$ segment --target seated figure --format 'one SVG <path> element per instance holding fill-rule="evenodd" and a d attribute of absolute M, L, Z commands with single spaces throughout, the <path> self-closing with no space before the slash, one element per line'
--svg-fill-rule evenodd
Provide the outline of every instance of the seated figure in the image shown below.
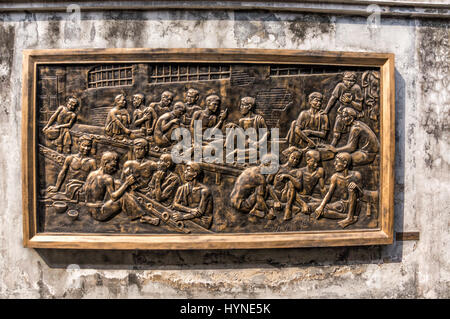
<path fill-rule="evenodd" d="M 150 181 L 149 186 L 149 190 L 147 194 L 150 198 L 154 199 L 160 203 L 167 206 L 172 204 L 173 199 L 176 191 L 180 183 L 180 179 L 177 174 L 170 171 L 173 164 L 172 158 L 170 154 L 162 154 L 158 163 L 158 169 L 153 175 Z"/>
<path fill-rule="evenodd" d="M 175 103 L 173 111 L 164 114 L 157 120 L 154 131 L 154 140 L 156 144 L 160 147 L 166 147 L 171 145 L 172 132 L 176 129 L 181 127 L 180 122 L 180 118 L 185 112 L 185 105 L 181 102 Z"/>

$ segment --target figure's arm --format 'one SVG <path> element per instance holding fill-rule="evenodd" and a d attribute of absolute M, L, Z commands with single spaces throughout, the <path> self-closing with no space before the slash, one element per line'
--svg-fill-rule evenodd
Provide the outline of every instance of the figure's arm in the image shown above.
<path fill-rule="evenodd" d="M 183 195 L 183 186 L 179 186 L 175 195 L 174 201 L 172 205 L 172 208 L 179 211 L 187 213 L 194 213 L 192 209 L 181 204 Z M 181 214 L 176 214 L 178 213 L 174 214 L 174 219 L 177 220 L 181 220 L 181 219 L 183 215 Z"/>
<path fill-rule="evenodd" d="M 174 124 L 178 122 L 178 119 L 174 118 L 176 119 L 173 119 L 169 121 L 162 120 L 161 127 L 161 129 L 163 133 L 170 129 Z"/>
<path fill-rule="evenodd" d="M 55 192 L 59 191 L 64 180 L 69 167 L 71 162 L 73 158 L 72 156 L 68 156 L 65 160 L 62 168 L 58 175 L 57 180 L 55 186 L 51 187 L 48 188 L 48 191 L 52 191 Z"/>
<path fill-rule="evenodd" d="M 355 151 L 357 149 L 360 130 L 359 128 L 353 127 L 351 130 L 349 135 L 347 144 L 341 147 L 335 149 L 335 151 L 336 153 L 341 152 L 346 152 L 350 153 Z"/>
<path fill-rule="evenodd" d="M 320 189 L 322 196 L 325 196 L 327 192 L 325 185 L 324 170 L 322 167 L 319 167 L 318 170 L 319 181 L 318 181 Z"/>
<path fill-rule="evenodd" d="M 355 88 L 355 94 L 354 98 L 351 102 L 352 108 L 353 106 L 356 110 L 361 111 L 363 110 L 362 103 L 363 99 L 363 95 L 360 87 L 358 84 Z"/>
<path fill-rule="evenodd" d="M 135 126 L 140 126 L 145 122 L 146 118 L 147 120 L 145 112 L 141 113 L 141 114 L 136 110 L 133 117 L 134 119 Z"/>
<path fill-rule="evenodd" d="M 226 108 L 225 110 L 221 112 L 218 118 L 218 121 L 216 125 L 214 126 L 213 131 L 217 130 L 216 129 L 220 130 L 226 117 L 227 117 L 228 110 Z"/>
<path fill-rule="evenodd" d="M 333 175 L 331 179 L 331 182 L 330 187 L 327 193 L 319 206 L 316 210 L 316 214 L 317 214 L 316 218 L 319 218 L 322 214 L 326 204 L 330 201 L 336 187 L 336 183 L 337 183 L 336 179 L 336 175 Z"/>
<path fill-rule="evenodd" d="M 301 191 L 303 184 L 302 186 L 303 175 L 301 171 L 299 170 L 296 175 L 297 176 L 293 176 L 289 174 L 284 174 L 285 177 L 291 181 L 297 191 Z"/>
<path fill-rule="evenodd" d="M 59 106 L 57 110 L 53 113 L 48 122 L 43 129 L 44 130 L 46 129 L 53 124 L 57 117 L 61 111 L 63 107 L 64 106 Z"/>
<path fill-rule="evenodd" d="M 106 186 L 107 188 L 108 193 L 110 194 L 111 200 L 116 201 L 123 195 L 129 186 L 130 186 L 136 181 L 133 175 L 129 175 L 128 177 L 127 175 L 125 182 L 121 185 L 117 191 L 114 191 L 114 182 L 112 178 L 108 179 Z"/>
<path fill-rule="evenodd" d="M 171 178 L 171 179 L 167 181 L 161 186 L 162 190 L 161 195 L 161 200 L 166 200 L 171 197 L 171 196 L 179 183 L 179 182 L 178 178 Z"/>
<path fill-rule="evenodd" d="M 327 105 L 324 111 L 325 114 L 328 114 L 330 110 L 333 106 L 335 103 L 337 99 L 337 97 L 333 95 L 332 95 L 329 100 Z"/>
<path fill-rule="evenodd" d="M 64 124 L 56 126 L 59 128 L 71 128 L 73 125 L 77 117 L 77 116 L 74 112 L 71 116 L 71 118 L 69 122 L 69 123 Z"/>

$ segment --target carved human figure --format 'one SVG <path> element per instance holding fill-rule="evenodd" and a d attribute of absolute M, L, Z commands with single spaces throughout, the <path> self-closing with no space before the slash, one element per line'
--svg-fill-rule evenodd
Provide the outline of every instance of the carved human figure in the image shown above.
<path fill-rule="evenodd" d="M 159 102 L 153 102 L 148 106 L 153 109 L 157 115 L 158 118 L 162 116 L 162 115 L 171 111 L 172 101 L 173 103 L 174 94 L 169 91 L 165 91 L 161 94 L 161 98 Z"/>
<path fill-rule="evenodd" d="M 273 209 L 268 206 L 266 202 L 266 199 L 269 194 L 266 178 L 262 172 L 262 170 L 273 171 L 269 166 L 278 163 L 278 159 L 272 158 L 275 156 L 272 153 L 264 155 L 260 165 L 247 168 L 237 178 L 230 196 L 232 206 L 239 211 L 256 217 L 263 218 L 274 219 L 275 217 Z M 277 198 L 273 199 L 277 202 Z"/>
<path fill-rule="evenodd" d="M 220 114 L 217 114 L 220 109 L 221 104 L 221 100 L 219 96 L 215 95 L 209 95 L 205 100 L 206 105 L 205 109 L 194 112 L 190 125 L 191 136 L 194 137 L 194 134 L 203 134 L 205 130 L 209 128 L 214 129 L 221 129 L 225 119 L 227 115 L 227 110 L 221 111 Z M 201 121 L 201 132 L 195 132 L 195 121 Z M 202 137 L 198 136 L 198 140 L 201 140 Z"/>
<path fill-rule="evenodd" d="M 328 115 L 321 111 L 323 96 L 320 92 L 313 92 L 308 97 L 308 103 L 310 108 L 301 112 L 298 117 L 297 120 L 293 121 L 286 137 L 289 146 L 297 146 L 302 148 L 307 147 L 314 147 L 318 144 L 324 141 L 329 130 L 329 124 Z"/>
<path fill-rule="evenodd" d="M 336 146 L 340 138 L 342 133 L 345 133 L 346 126 L 343 122 L 342 116 L 341 114 L 344 108 L 348 107 L 354 109 L 358 117 L 362 117 L 364 116 L 362 103 L 363 99 L 361 88 L 356 82 L 357 78 L 356 72 L 344 72 L 343 81 L 337 84 L 327 105 L 324 111 L 327 115 L 336 102 L 338 102 L 337 116 L 335 120 L 335 124 L 333 130 L 333 137 L 331 145 Z"/>
<path fill-rule="evenodd" d="M 363 165 L 372 163 L 377 155 L 380 147 L 379 142 L 375 134 L 369 126 L 363 122 L 355 119 L 357 115 L 355 110 L 351 108 L 344 108 L 342 112 L 341 120 L 345 128 L 349 127 L 350 129 L 348 139 L 345 145 L 337 148 L 331 145 L 323 145 L 323 149 L 328 152 L 331 152 L 335 154 L 341 152 L 346 152 L 351 153 L 352 161 L 353 165 Z"/>
<path fill-rule="evenodd" d="M 57 148 L 58 153 L 70 153 L 72 144 L 72 137 L 70 131 L 70 129 L 74 124 L 78 115 L 74 112 L 79 104 L 78 100 L 74 97 L 70 97 L 67 101 L 67 104 L 59 106 L 57 110 L 53 113 L 48 122 L 43 129 L 43 132 L 48 139 L 55 141 Z"/>
<path fill-rule="evenodd" d="M 225 126 L 228 128 L 234 128 L 238 127 L 243 130 L 234 130 L 237 137 L 245 141 L 245 149 L 241 150 L 237 149 L 233 152 L 226 156 L 234 156 L 235 153 L 244 152 L 243 154 L 250 149 L 257 150 L 259 149 L 260 145 L 266 143 L 268 136 L 268 128 L 264 118 L 260 115 L 255 113 L 254 111 L 256 103 L 254 97 L 243 97 L 240 101 L 239 109 L 242 117 L 239 120 L 239 125 L 231 123 Z M 234 141 L 230 140 L 235 137 L 231 133 L 232 131 L 227 135 L 225 145 Z M 247 135 L 243 133 L 249 129 L 253 129 L 255 133 L 253 137 L 251 134 Z M 263 132 L 259 132 L 261 128 Z"/>
<path fill-rule="evenodd" d="M 161 147 L 165 147 L 170 145 L 171 143 L 172 132 L 176 129 L 181 127 L 180 123 L 180 119 L 185 112 L 185 107 L 183 102 L 177 102 L 174 106 L 173 111 L 163 114 L 157 121 L 155 125 L 154 134 L 154 140 L 157 145 Z"/>
<path fill-rule="evenodd" d="M 152 134 L 157 119 L 157 115 L 154 109 L 151 106 L 145 107 L 145 98 L 143 94 L 135 94 L 133 97 L 133 106 L 135 110 L 133 114 L 134 125 L 138 128 L 140 128 L 143 133 L 148 136 Z"/>
<path fill-rule="evenodd" d="M 213 198 L 210 189 L 205 185 L 200 182 L 202 174 L 202 170 L 199 163 L 191 162 L 187 162 L 184 172 L 184 179 L 187 181 L 177 189 L 172 206 L 173 209 L 178 211 L 173 214 L 172 218 L 176 221 L 191 220 L 206 228 L 210 228 L 212 223 L 213 213 Z"/>
<path fill-rule="evenodd" d="M 301 160 L 302 154 L 301 150 L 292 146 L 284 151 L 283 154 L 289 158 L 286 163 L 280 166 L 278 172 L 274 175 L 273 186 L 275 193 L 281 202 L 285 203 L 284 216 L 284 220 L 290 220 L 292 217 L 292 208 L 294 203 L 298 204 L 302 209 L 302 213 L 308 213 L 308 207 L 304 201 L 299 197 L 299 193 L 302 189 L 303 176 L 302 171 L 298 166 Z"/>
<path fill-rule="evenodd" d="M 132 220 L 140 218 L 146 218 L 145 222 L 150 224 L 157 225 L 160 219 L 146 216 L 147 212 L 134 195 L 129 192 L 130 187 L 137 181 L 133 174 L 127 175 L 123 183 L 114 179 L 112 175 L 117 171 L 118 161 L 118 157 L 117 153 L 108 151 L 103 154 L 101 160 L 100 168 L 90 173 L 84 186 L 86 205 L 92 217 L 99 221 L 105 221 L 113 217 L 122 211 L 126 213 L 128 217 Z"/>
<path fill-rule="evenodd" d="M 108 113 L 105 125 L 105 134 L 111 137 L 119 139 L 123 139 L 131 133 L 129 126 L 131 122 L 130 116 L 126 108 L 127 103 L 126 98 L 124 94 L 120 94 L 115 97 L 114 102 L 112 109 Z"/>
<path fill-rule="evenodd" d="M 302 173 L 303 177 L 303 186 L 300 194 L 303 199 L 307 202 L 311 201 L 311 197 L 313 194 L 316 187 L 319 186 L 319 190 L 322 196 L 326 196 L 325 195 L 327 191 L 325 185 L 325 173 L 323 168 L 319 167 L 320 159 L 320 152 L 316 150 L 308 150 L 305 155 L 306 162 L 306 166 L 301 168 Z"/>
<path fill-rule="evenodd" d="M 124 181 L 128 175 L 133 175 L 135 178 L 135 183 L 131 187 L 131 189 L 143 192 L 147 190 L 148 186 L 153 174 L 157 168 L 157 163 L 153 161 L 146 158 L 148 151 L 148 143 L 146 139 L 142 138 L 136 138 L 133 142 L 133 151 L 134 159 L 127 160 L 124 164 L 122 171 L 122 180 Z"/>
<path fill-rule="evenodd" d="M 56 184 L 53 186 L 48 187 L 47 192 L 52 193 L 59 192 L 62 188 L 63 184 L 65 186 L 64 194 L 69 198 L 74 200 L 90 172 L 96 169 L 96 164 L 95 159 L 89 157 L 92 147 L 92 138 L 86 135 L 84 135 L 79 138 L 79 152 L 76 154 L 67 156 L 61 169 L 58 174 Z"/>
<path fill-rule="evenodd" d="M 202 110 L 202 109 L 197 103 L 199 99 L 199 91 L 195 89 L 191 88 L 186 92 L 185 97 L 185 101 L 184 101 L 186 108 L 186 112 L 183 117 L 183 121 L 182 121 L 184 125 L 189 126 L 191 122 L 193 114 L 197 111 Z"/>
<path fill-rule="evenodd" d="M 337 153 L 334 163 L 336 172 L 331 177 L 330 186 L 328 191 L 320 204 L 315 211 L 317 219 L 321 217 L 336 219 L 345 218 L 337 223 L 343 228 L 344 228 L 356 222 L 359 218 L 355 215 L 358 198 L 362 195 L 361 182 L 361 174 L 357 171 L 348 170 L 351 163 L 351 156 L 349 153 L 343 152 L 338 154 Z M 338 200 L 331 202 L 333 196 Z"/>
<path fill-rule="evenodd" d="M 153 175 L 150 181 L 149 186 L 149 191 L 147 194 L 153 199 L 167 206 L 171 204 L 173 200 L 174 195 L 180 183 L 180 179 L 177 174 L 176 174 L 169 170 L 172 168 L 173 164 L 172 158 L 170 154 L 162 154 L 158 163 L 158 169 Z"/>

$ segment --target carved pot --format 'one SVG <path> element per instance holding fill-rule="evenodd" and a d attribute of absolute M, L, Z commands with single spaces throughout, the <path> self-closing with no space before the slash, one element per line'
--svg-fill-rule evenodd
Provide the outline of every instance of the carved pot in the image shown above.
<path fill-rule="evenodd" d="M 53 208 L 56 213 L 60 214 L 64 213 L 67 209 L 68 207 L 66 203 L 61 201 L 57 201 L 52 204 L 52 206 Z"/>

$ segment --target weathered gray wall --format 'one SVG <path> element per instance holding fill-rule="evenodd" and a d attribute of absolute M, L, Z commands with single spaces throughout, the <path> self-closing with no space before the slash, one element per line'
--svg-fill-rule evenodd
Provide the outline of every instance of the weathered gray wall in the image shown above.
<path fill-rule="evenodd" d="M 151 11 L 117 12 L 82 12 L 79 23 L 68 13 L 0 13 L 0 205 L 0 298 L 105 297 L 244 297 L 300 298 L 311 297 L 329 298 L 416 297 L 450 297 L 450 250 L 449 246 L 450 176 L 449 121 L 450 117 L 449 72 L 449 41 L 450 33 L 448 20 L 427 20 L 404 18 L 382 18 L 378 28 L 370 28 L 365 18 L 325 15 L 235 11 Z M 232 251 L 186 251 L 164 252 L 113 251 L 109 252 L 38 250 L 22 248 L 21 161 L 21 66 L 23 49 L 74 48 L 93 48 L 108 48 L 157 47 L 250 48 L 385 52 L 396 53 L 396 160 L 395 231 L 420 231 L 420 241 L 395 242 L 393 246 L 338 248 Z"/>

